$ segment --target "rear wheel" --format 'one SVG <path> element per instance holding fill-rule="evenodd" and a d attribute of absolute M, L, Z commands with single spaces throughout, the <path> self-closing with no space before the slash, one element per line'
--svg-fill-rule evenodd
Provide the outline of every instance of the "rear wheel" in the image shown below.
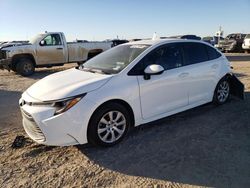
<path fill-rule="evenodd" d="M 110 103 L 100 108 L 95 112 L 90 121 L 88 129 L 88 138 L 89 142 L 95 145 L 107 146 L 111 146 L 121 141 L 128 131 L 128 129 L 131 125 L 131 120 L 128 112 L 126 108 L 123 106 L 117 103 Z"/>
<path fill-rule="evenodd" d="M 35 69 L 34 65 L 32 61 L 33 60 L 31 60 L 27 58 L 21 58 L 17 63 L 16 68 L 16 72 L 23 76 L 28 76 L 34 73 Z"/>
<path fill-rule="evenodd" d="M 219 104 L 224 104 L 229 99 L 230 93 L 230 84 L 228 79 L 226 78 L 224 78 L 220 80 L 216 87 L 215 92 L 214 90 L 214 95 L 213 102 L 216 104 L 221 105 Z"/>

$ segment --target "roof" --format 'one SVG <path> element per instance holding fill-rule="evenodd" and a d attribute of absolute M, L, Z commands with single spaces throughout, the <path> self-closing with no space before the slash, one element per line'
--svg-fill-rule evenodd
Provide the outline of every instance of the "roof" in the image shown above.
<path fill-rule="evenodd" d="M 163 43 L 181 42 L 188 42 L 186 41 L 193 42 L 198 42 L 203 43 L 203 41 L 189 39 L 185 39 L 171 38 L 167 38 L 169 39 L 165 39 L 149 40 L 143 40 L 132 42 L 126 43 L 122 45 L 134 44 L 149 45 L 155 45 Z"/>

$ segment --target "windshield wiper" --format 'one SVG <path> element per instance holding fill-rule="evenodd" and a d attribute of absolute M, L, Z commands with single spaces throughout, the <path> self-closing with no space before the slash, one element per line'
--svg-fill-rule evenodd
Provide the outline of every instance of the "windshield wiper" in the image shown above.
<path fill-rule="evenodd" d="M 81 71 L 82 70 L 88 72 L 94 73 L 105 74 L 112 74 L 108 72 L 100 69 L 91 68 L 87 68 L 82 65 L 83 66 L 79 67 Z"/>

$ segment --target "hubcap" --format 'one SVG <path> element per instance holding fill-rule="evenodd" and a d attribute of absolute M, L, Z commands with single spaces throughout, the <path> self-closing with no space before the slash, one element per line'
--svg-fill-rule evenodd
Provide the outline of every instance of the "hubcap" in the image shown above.
<path fill-rule="evenodd" d="M 224 82 L 221 82 L 219 86 L 217 91 L 217 95 L 218 101 L 222 103 L 226 101 L 229 95 L 229 83 L 226 81 L 222 81 Z"/>
<path fill-rule="evenodd" d="M 32 65 L 29 63 L 25 63 L 24 66 L 24 71 L 27 72 L 31 71 L 32 69 Z"/>
<path fill-rule="evenodd" d="M 107 143 L 112 143 L 116 141 L 124 134 L 126 127 L 126 121 L 125 117 L 121 112 L 117 111 L 111 111 L 103 115 L 98 124 L 98 130 L 97 128 L 99 138 L 104 142 Z"/>

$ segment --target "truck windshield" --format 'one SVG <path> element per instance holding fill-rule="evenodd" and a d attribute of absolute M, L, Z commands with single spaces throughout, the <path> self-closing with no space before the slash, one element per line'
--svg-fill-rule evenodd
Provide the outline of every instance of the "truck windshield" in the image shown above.
<path fill-rule="evenodd" d="M 38 39 L 42 38 L 44 34 L 39 34 L 33 37 L 29 40 L 29 43 L 34 44 Z"/>
<path fill-rule="evenodd" d="M 106 73 L 111 74 L 115 74 L 120 72 L 145 50 L 149 47 L 149 45 L 139 44 L 128 44 L 124 45 L 120 45 L 102 53 L 99 55 L 89 60 L 78 68 L 81 70 L 86 71 L 93 71 Z"/>

